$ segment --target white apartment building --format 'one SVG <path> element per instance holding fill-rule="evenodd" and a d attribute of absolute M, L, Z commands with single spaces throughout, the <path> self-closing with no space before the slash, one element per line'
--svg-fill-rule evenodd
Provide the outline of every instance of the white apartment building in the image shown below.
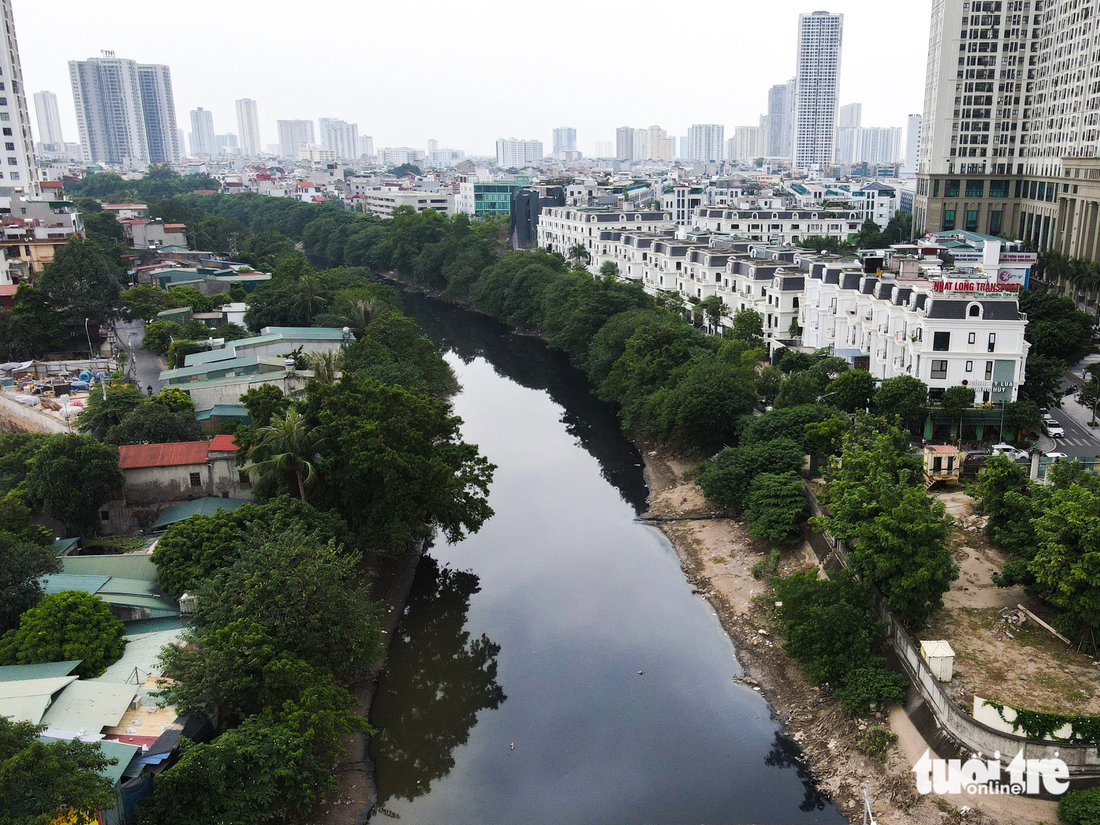
<path fill-rule="evenodd" d="M 822 170 L 834 161 L 834 140 L 837 123 L 837 97 L 839 84 L 843 15 L 820 11 L 799 15 L 796 65 L 794 123 L 794 168 L 806 171 Z"/>
<path fill-rule="evenodd" d="M 685 159 L 693 161 L 720 161 L 724 159 L 724 126 L 720 124 L 696 124 L 689 128 L 688 137 L 688 153 Z"/>
<path fill-rule="evenodd" d="M 901 145 L 902 131 L 900 127 L 863 127 L 860 131 L 860 151 L 858 161 L 877 164 L 894 164 L 901 161 Z"/>
<path fill-rule="evenodd" d="M 858 232 L 864 219 L 861 211 L 849 210 L 842 211 L 814 210 L 760 209 L 743 210 L 714 207 L 700 207 L 694 214 L 693 231 L 730 236 L 763 243 L 797 245 L 799 241 L 809 236 L 819 236 L 835 238 L 846 241 L 849 235 Z"/>
<path fill-rule="evenodd" d="M 519 140 L 510 138 L 496 140 L 496 164 L 502 168 L 522 168 L 538 162 L 544 158 L 542 141 L 534 140 Z"/>
<path fill-rule="evenodd" d="M 33 94 L 38 127 L 38 139 L 48 153 L 61 153 L 64 149 L 64 143 L 56 95 L 48 91 L 42 91 Z"/>
<path fill-rule="evenodd" d="M 2 0 L 4 49 L 0 59 L 0 67 L 7 84 L 6 94 L 0 93 L 0 131 L 3 137 L 3 165 L 0 169 L 0 193 L 22 192 L 31 196 L 37 194 L 37 173 L 34 158 L 29 112 L 26 100 L 11 5 L 11 0 Z"/>
<path fill-rule="evenodd" d="M 361 135 L 358 140 L 359 148 L 359 157 L 364 157 L 369 158 L 374 156 L 374 146 L 372 136 L 365 136 Z"/>
<path fill-rule="evenodd" d="M 904 170 L 909 173 L 916 173 L 918 165 L 922 118 L 920 114 L 909 114 L 907 121 L 905 159 Z"/>
<path fill-rule="evenodd" d="M 1027 317 L 1019 311 L 1017 297 L 1014 293 L 978 292 L 975 278 L 907 279 L 863 273 L 858 267 L 806 260 L 805 292 L 799 320 L 803 346 L 816 348 L 829 347 L 881 380 L 909 374 L 928 384 L 933 401 L 949 387 L 963 385 L 975 390 L 977 403 L 1016 401 L 1030 344 L 1024 338 Z"/>
<path fill-rule="evenodd" d="M 320 127 L 322 147 L 333 152 L 336 159 L 351 160 L 358 158 L 358 124 L 348 123 L 342 120 L 331 118 L 320 118 Z"/>
<path fill-rule="evenodd" d="M 735 128 L 732 149 L 733 154 L 728 159 L 744 162 L 750 162 L 765 155 L 766 149 L 766 139 L 765 130 L 758 126 L 740 126 Z"/>
<path fill-rule="evenodd" d="M 235 102 L 241 150 L 244 157 L 255 157 L 261 154 L 261 144 L 257 103 L 253 99 L 243 98 Z"/>
<path fill-rule="evenodd" d="M 398 147 L 396 148 L 384 148 L 379 150 L 377 156 L 378 163 L 387 167 L 400 166 L 406 164 L 418 164 L 426 160 L 426 151 L 407 147 Z"/>
<path fill-rule="evenodd" d="M 335 151 L 330 149 L 325 148 L 317 144 L 308 144 L 299 146 L 296 159 L 313 163 L 333 163 L 338 159 Z"/>
<path fill-rule="evenodd" d="M 874 221 L 883 230 L 899 208 L 899 198 L 897 190 L 893 187 L 876 181 L 861 187 L 853 193 L 853 201 L 860 209 L 862 219 Z"/>
<path fill-rule="evenodd" d="M 577 142 L 576 129 L 572 127 L 560 127 L 553 130 L 553 151 L 555 155 L 560 152 L 573 152 L 577 151 Z"/>
<path fill-rule="evenodd" d="M 303 145 L 307 146 L 315 143 L 313 120 L 277 120 L 277 127 L 279 142 L 279 153 L 281 157 L 290 158 L 298 158 L 300 149 Z"/>
<path fill-rule="evenodd" d="M 392 217 L 393 210 L 402 206 L 411 208 L 418 212 L 433 210 L 448 216 L 455 214 L 455 196 L 452 192 L 430 191 L 415 189 L 401 189 L 394 187 L 379 186 L 365 189 L 362 193 L 351 196 L 350 202 L 357 202 L 359 210 L 384 218 Z"/>
<path fill-rule="evenodd" d="M 150 162 L 160 164 L 177 162 L 183 157 L 184 148 L 179 137 L 180 131 L 177 125 L 173 89 L 169 67 L 164 65 L 138 64 L 137 70 Z"/>
<path fill-rule="evenodd" d="M 766 136 L 766 145 L 764 155 L 773 158 L 790 158 L 792 153 L 793 123 L 795 92 L 795 82 L 792 78 L 788 83 L 775 85 L 770 88 L 768 96 L 768 113 L 763 120 Z"/>
<path fill-rule="evenodd" d="M 192 127 L 190 146 L 192 157 L 211 157 L 218 154 L 217 142 L 211 112 L 200 107 L 190 112 L 191 129 Z"/>

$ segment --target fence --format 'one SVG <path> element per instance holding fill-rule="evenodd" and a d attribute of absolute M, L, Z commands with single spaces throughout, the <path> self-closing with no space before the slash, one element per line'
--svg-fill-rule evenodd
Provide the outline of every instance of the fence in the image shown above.
<path fill-rule="evenodd" d="M 1095 744 L 1057 740 L 1032 740 L 1024 736 L 999 731 L 976 720 L 948 694 L 921 656 L 919 649 L 893 613 L 882 602 L 881 594 L 875 589 L 873 593 L 873 606 L 876 613 L 888 626 L 888 638 L 905 673 L 921 695 L 943 733 L 962 750 L 968 753 L 979 753 L 989 757 L 998 752 L 1007 759 L 1013 757 L 1023 749 L 1025 759 L 1059 758 L 1067 764 L 1072 779 L 1100 779 L 1100 755 Z M 837 560 L 847 568 L 849 564 L 847 551 L 843 544 L 827 533 L 822 533 Z M 813 516 L 820 516 L 825 514 L 807 486 L 806 495 Z"/>

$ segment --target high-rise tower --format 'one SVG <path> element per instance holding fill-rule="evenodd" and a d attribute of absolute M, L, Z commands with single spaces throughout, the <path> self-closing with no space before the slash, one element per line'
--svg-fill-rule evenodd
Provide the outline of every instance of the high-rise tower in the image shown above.
<path fill-rule="evenodd" d="M 794 167 L 804 171 L 821 170 L 833 162 L 841 52 L 843 15 L 819 10 L 812 13 L 799 15 L 798 30 L 794 120 Z"/>
<path fill-rule="evenodd" d="M 63 151 L 64 145 L 56 94 L 48 91 L 35 92 L 33 96 L 36 113 L 38 129 L 38 139 L 50 153 Z"/>
<path fill-rule="evenodd" d="M 4 49 L 0 59 L 0 70 L 9 83 L 6 95 L 0 96 L 0 121 L 3 139 L 3 166 L 0 170 L 0 192 L 11 192 L 17 190 L 30 194 L 37 194 L 37 174 L 34 158 L 29 112 L 26 101 L 10 0 L 2 0 Z"/>
<path fill-rule="evenodd" d="M 240 145 L 243 155 L 247 157 L 257 156 L 261 153 L 262 147 L 260 136 L 258 112 L 256 100 L 245 98 L 236 101 L 236 108 Z"/>

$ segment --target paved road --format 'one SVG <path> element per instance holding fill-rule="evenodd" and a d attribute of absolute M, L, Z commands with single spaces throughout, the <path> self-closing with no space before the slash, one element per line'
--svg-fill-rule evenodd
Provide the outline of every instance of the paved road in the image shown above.
<path fill-rule="evenodd" d="M 1077 458 L 1094 458 L 1100 456 L 1100 433 L 1087 426 L 1093 415 L 1092 410 L 1077 403 L 1073 395 L 1063 395 L 1061 407 L 1053 408 L 1050 412 L 1063 427 L 1067 437 L 1060 439 L 1041 439 L 1044 450 L 1055 449 Z M 1063 389 L 1081 385 L 1080 373 L 1085 365 L 1081 363 L 1074 365 L 1074 372 L 1068 373 L 1063 382 Z M 1051 441 L 1058 446 L 1047 446 Z"/>
<path fill-rule="evenodd" d="M 128 367 L 131 375 L 139 387 L 145 390 L 150 384 L 156 393 L 163 385 L 159 377 L 164 365 L 159 357 L 140 348 L 144 333 L 144 325 L 141 321 L 119 322 L 115 324 L 115 332 L 119 340 L 119 346 L 130 354 L 132 364 Z"/>

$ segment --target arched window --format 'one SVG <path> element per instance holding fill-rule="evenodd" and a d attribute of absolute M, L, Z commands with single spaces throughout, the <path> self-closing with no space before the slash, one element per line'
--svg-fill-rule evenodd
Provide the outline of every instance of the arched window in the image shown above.
<path fill-rule="evenodd" d="M 967 317 L 969 318 L 982 319 L 983 315 L 983 308 L 981 304 L 976 302 L 971 302 L 967 307 Z"/>

